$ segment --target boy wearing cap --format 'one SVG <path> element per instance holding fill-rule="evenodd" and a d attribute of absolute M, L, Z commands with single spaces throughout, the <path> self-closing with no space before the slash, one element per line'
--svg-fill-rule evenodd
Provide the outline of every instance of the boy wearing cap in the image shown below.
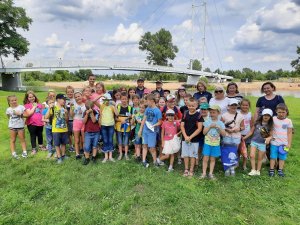
<path fill-rule="evenodd" d="M 164 96 L 164 90 L 162 88 L 163 84 L 161 80 L 157 80 L 156 83 L 156 87 L 155 91 L 159 93 L 161 98 L 162 97 Z"/>
<path fill-rule="evenodd" d="M 64 108 L 65 106 L 65 98 L 64 94 L 58 94 L 56 97 L 56 105 L 51 105 L 48 111 L 45 116 L 46 120 L 50 118 L 50 116 L 53 116 L 52 127 L 53 138 L 57 156 L 57 163 L 62 163 L 62 160 L 66 158 L 65 153 L 66 149 L 66 145 L 68 142 L 68 128 L 67 124 L 68 118 L 68 113 L 66 109 Z"/>
<path fill-rule="evenodd" d="M 139 137 L 143 136 L 143 147 L 142 158 L 144 167 L 148 168 L 149 164 L 146 161 L 146 157 L 148 152 L 148 148 L 150 148 L 150 152 L 151 152 L 154 164 L 154 165 L 159 166 L 159 164 L 157 161 L 156 151 L 157 135 L 157 131 L 160 125 L 161 125 L 162 115 L 160 111 L 156 106 L 155 98 L 153 94 L 148 94 L 147 99 L 148 106 L 145 111 L 144 115 L 138 135 Z"/>
<path fill-rule="evenodd" d="M 221 153 L 220 144 L 221 135 L 224 136 L 225 134 L 225 126 L 223 122 L 219 120 L 219 116 L 221 111 L 220 107 L 217 105 L 212 105 L 209 109 L 210 118 L 207 119 L 204 123 L 203 133 L 205 136 L 204 140 L 203 153 L 202 151 L 203 156 L 202 173 L 201 177 L 202 179 L 207 177 L 207 172 L 208 162 L 210 159 L 210 167 L 208 177 L 210 179 L 215 179 L 214 174 L 213 175 L 215 164 L 216 158 L 220 157 Z M 199 107 L 203 109 L 201 110 L 208 108 L 206 104 L 208 103 L 204 103 Z"/>
<path fill-rule="evenodd" d="M 185 114 L 181 121 L 181 130 L 183 135 L 182 148 L 182 153 L 181 155 L 184 159 L 185 170 L 183 176 L 192 176 L 194 175 L 194 171 L 195 159 L 198 158 L 198 149 L 199 145 L 200 135 L 199 135 L 202 130 L 202 126 L 204 121 L 199 112 L 196 111 L 198 107 L 198 101 L 194 98 L 193 97 L 189 99 L 188 106 L 189 111 Z"/>

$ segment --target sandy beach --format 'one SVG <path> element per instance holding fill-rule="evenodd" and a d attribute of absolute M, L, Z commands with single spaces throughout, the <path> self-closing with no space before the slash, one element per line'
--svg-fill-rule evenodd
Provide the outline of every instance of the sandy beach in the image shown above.
<path fill-rule="evenodd" d="M 46 81 L 45 86 L 51 88 L 63 88 L 69 85 L 73 86 L 76 90 L 82 88 L 88 84 L 88 83 L 89 82 L 85 81 L 83 82 L 47 82 Z M 295 82 L 291 83 L 287 82 L 273 82 L 276 87 L 277 91 L 283 90 L 284 91 L 300 91 L 300 82 Z M 254 90 L 260 90 L 261 87 L 264 82 L 257 81 L 259 82 L 250 82 L 248 83 L 236 82 L 238 86 L 241 91 L 245 90 L 249 91 Z M 136 81 L 104 81 L 103 83 L 106 85 L 110 85 L 119 84 L 129 86 L 136 86 Z M 163 89 L 175 90 L 179 87 L 185 83 L 175 82 L 176 81 L 172 82 L 167 82 L 163 84 Z M 147 81 L 145 81 L 145 87 L 149 88 L 150 90 L 155 89 L 155 83 Z M 210 85 L 219 86 L 223 86 L 226 88 L 227 83 L 210 83 Z"/>

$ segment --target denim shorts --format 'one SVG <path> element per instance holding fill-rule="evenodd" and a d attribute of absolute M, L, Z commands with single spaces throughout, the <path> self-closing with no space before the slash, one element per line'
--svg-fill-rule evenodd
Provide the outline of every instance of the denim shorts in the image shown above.
<path fill-rule="evenodd" d="M 139 137 L 136 133 L 134 143 L 136 145 L 141 145 L 142 143 L 142 137 Z"/>
<path fill-rule="evenodd" d="M 149 148 L 154 148 L 156 147 L 157 139 L 157 132 L 154 132 L 144 131 L 142 135 L 143 139 L 143 143 L 144 145 L 148 145 Z"/>
<path fill-rule="evenodd" d="M 118 130 L 117 135 L 118 146 L 119 145 L 129 145 L 129 140 L 130 132 L 124 132 L 126 133 L 122 132 L 119 132 Z"/>
<path fill-rule="evenodd" d="M 202 153 L 204 156 L 208 156 L 217 157 L 221 156 L 221 152 L 220 145 L 216 146 L 212 146 L 207 144 L 204 144 L 203 150 Z"/>
<path fill-rule="evenodd" d="M 84 135 L 85 135 L 84 140 L 84 151 L 87 152 L 91 152 L 93 148 L 94 149 L 97 148 L 99 137 L 99 132 L 85 132 Z"/>
<path fill-rule="evenodd" d="M 266 144 L 264 143 L 258 143 L 254 141 L 251 141 L 251 147 L 254 147 L 260 151 L 265 152 L 266 150 Z"/>
<path fill-rule="evenodd" d="M 23 128 L 9 128 L 10 130 L 16 132 L 24 130 L 24 126 Z"/>
<path fill-rule="evenodd" d="M 54 146 L 59 147 L 60 145 L 64 145 L 68 144 L 69 141 L 68 136 L 68 132 L 53 132 L 53 136 Z"/>
<path fill-rule="evenodd" d="M 194 158 L 198 158 L 198 152 L 199 142 L 195 143 L 187 143 L 184 141 L 182 141 L 182 150 L 181 157 L 186 158 L 184 157 Z"/>
<path fill-rule="evenodd" d="M 270 159 L 275 159 L 280 158 L 278 159 L 283 160 L 285 161 L 287 158 L 288 153 L 284 154 L 279 153 L 279 147 L 281 146 L 270 145 Z"/>

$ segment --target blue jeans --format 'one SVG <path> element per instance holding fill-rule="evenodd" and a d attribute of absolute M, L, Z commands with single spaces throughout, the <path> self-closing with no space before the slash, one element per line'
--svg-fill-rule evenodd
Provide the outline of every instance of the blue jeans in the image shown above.
<path fill-rule="evenodd" d="M 97 148 L 99 137 L 99 132 L 85 132 L 84 147 L 84 151 L 86 152 L 90 152 L 93 150 L 91 149 Z"/>
<path fill-rule="evenodd" d="M 114 130 L 114 126 L 101 126 L 101 132 L 103 140 L 103 147 L 102 151 L 106 153 L 107 152 L 112 152 L 114 148 L 113 143 Z"/>
<path fill-rule="evenodd" d="M 125 146 L 129 144 L 129 138 L 130 132 L 124 132 L 126 133 L 122 132 L 118 132 L 117 130 L 117 137 L 118 145 L 123 145 Z"/>
<path fill-rule="evenodd" d="M 47 149 L 49 153 L 52 153 L 53 143 L 53 139 L 52 128 L 50 129 L 47 128 L 45 129 L 46 133 Z"/>

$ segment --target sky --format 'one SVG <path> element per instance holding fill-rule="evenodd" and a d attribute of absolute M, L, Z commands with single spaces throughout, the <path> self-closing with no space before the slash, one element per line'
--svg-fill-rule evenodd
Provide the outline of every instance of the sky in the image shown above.
<path fill-rule="evenodd" d="M 218 68 L 224 70 L 248 68 L 263 71 L 282 69 L 291 70 L 290 62 L 297 57 L 296 51 L 297 45 L 300 46 L 300 0 L 207 0 L 205 8 L 202 0 L 195 0 L 60 0 L 15 0 L 15 5 L 25 8 L 27 15 L 33 19 L 30 30 L 22 33 L 30 42 L 30 51 L 23 59 L 35 61 L 40 60 L 96 60 L 103 62 L 145 63 L 146 53 L 138 50 L 138 43 L 142 35 L 146 32 L 154 33 L 163 28 L 171 32 L 174 44 L 180 49 L 172 63 L 174 67 L 187 68 L 190 58 L 201 60 L 204 68 L 208 67 L 213 71 Z M 205 34 L 205 45 L 203 45 L 203 38 Z"/>

